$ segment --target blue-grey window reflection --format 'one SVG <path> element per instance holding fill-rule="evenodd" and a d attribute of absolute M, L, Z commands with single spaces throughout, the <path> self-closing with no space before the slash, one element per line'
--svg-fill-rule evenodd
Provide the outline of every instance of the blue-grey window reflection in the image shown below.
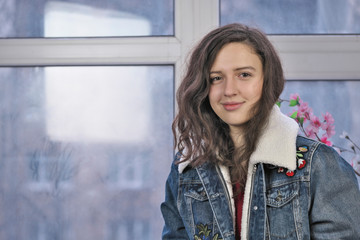
<path fill-rule="evenodd" d="M 34 151 L 30 151 L 29 160 L 29 175 L 30 179 L 29 186 L 32 190 L 37 191 L 41 191 L 45 189 L 52 192 L 60 191 L 64 188 L 69 186 L 69 181 L 74 178 L 77 173 L 78 169 L 76 162 L 72 155 L 72 147 L 67 147 L 59 148 L 60 145 L 49 139 L 42 148 L 35 149 Z"/>
<path fill-rule="evenodd" d="M 244 0 L 240 1 L 234 0 L 220 0 L 220 5 L 221 11 L 220 18 L 221 26 L 233 22 L 238 22 L 261 28 L 267 34 L 360 34 L 360 1 L 356 0 L 277 0 Z"/>
<path fill-rule="evenodd" d="M 173 145 L 171 129 L 174 108 L 173 104 L 174 94 L 173 66 L 75 66 L 73 67 L 26 67 L 0 68 L 0 138 L 2 143 L 0 147 L 0 239 L 62 239 L 66 240 L 97 239 L 160 239 L 162 221 L 159 206 L 163 198 L 163 187 L 173 155 Z"/>
<path fill-rule="evenodd" d="M 32 1 L 30 5 L 29 0 L 3 0 L 0 9 L 0 18 L 2 25 L 0 29 L 0 38 L 15 38 L 19 37 L 23 38 L 32 37 L 99 37 L 134 36 L 166 36 L 174 34 L 174 0 L 159 0 L 155 1 L 147 0 L 134 0 L 130 1 L 122 0 L 42 0 Z"/>

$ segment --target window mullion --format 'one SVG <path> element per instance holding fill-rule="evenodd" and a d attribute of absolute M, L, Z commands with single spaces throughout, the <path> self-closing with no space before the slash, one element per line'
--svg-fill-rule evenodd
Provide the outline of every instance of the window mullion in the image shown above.
<path fill-rule="evenodd" d="M 4 39 L 0 40 L 0 65 L 4 66 L 29 65 L 54 65 L 91 64 L 151 64 L 174 63 L 180 54 L 180 50 L 179 41 L 173 37 L 148 37 L 144 38 L 118 38 L 80 39 Z"/>
<path fill-rule="evenodd" d="M 181 57 L 177 60 L 176 64 L 175 73 L 175 83 L 176 89 L 180 82 L 187 59 L 189 52 L 199 40 L 207 33 L 211 30 L 219 25 L 219 0 L 175 0 L 175 37 L 179 40 L 181 49 Z"/>

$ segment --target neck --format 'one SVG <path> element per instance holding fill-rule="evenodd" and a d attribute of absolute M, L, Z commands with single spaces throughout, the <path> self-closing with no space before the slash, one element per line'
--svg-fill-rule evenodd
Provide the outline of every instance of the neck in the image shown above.
<path fill-rule="evenodd" d="M 230 135 L 233 141 L 236 148 L 238 148 L 243 145 L 243 141 L 244 137 L 243 136 L 243 132 L 242 127 L 238 127 L 230 126 Z"/>

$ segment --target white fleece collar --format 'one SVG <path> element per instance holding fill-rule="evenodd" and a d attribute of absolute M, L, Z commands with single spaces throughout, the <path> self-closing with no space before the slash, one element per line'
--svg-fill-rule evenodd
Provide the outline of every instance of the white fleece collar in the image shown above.
<path fill-rule="evenodd" d="M 270 164 L 283 167 L 293 171 L 296 169 L 296 137 L 298 133 L 299 127 L 297 123 L 292 119 L 282 113 L 276 104 L 273 108 L 269 118 L 268 124 L 259 140 L 256 150 L 253 153 L 250 158 L 250 164 L 248 165 L 253 165 L 257 163 L 263 163 Z M 179 173 L 182 173 L 185 168 L 190 164 L 191 160 L 183 162 L 179 164 L 178 169 Z"/>
<path fill-rule="evenodd" d="M 281 113 L 279 108 L 276 104 L 272 110 L 269 120 L 268 124 L 258 142 L 256 149 L 250 158 L 250 166 L 259 163 L 263 163 L 270 164 L 283 167 L 293 171 L 296 169 L 296 139 L 298 132 L 299 128 L 298 124 L 294 120 L 287 116 Z"/>

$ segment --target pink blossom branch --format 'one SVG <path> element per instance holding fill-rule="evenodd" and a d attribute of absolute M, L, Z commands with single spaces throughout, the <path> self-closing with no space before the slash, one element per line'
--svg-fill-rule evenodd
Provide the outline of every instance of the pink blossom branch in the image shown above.
<path fill-rule="evenodd" d="M 360 150 L 359 146 L 348 136 L 345 137 L 345 138 L 350 141 L 353 145 L 355 147 L 359 150 Z M 354 148 L 353 147 L 354 152 L 356 152 Z"/>
<path fill-rule="evenodd" d="M 290 100 L 279 99 L 277 103 L 280 108 L 282 102 L 288 102 L 290 107 L 296 107 L 296 109 L 293 113 L 289 114 L 290 117 L 297 121 L 301 131 L 306 137 L 314 139 L 324 143 L 329 146 L 336 148 L 341 152 L 350 152 L 356 155 L 357 154 L 356 149 L 360 151 L 360 147 L 344 132 L 340 137 L 348 140 L 352 143 L 351 150 L 333 145 L 331 141 L 329 140 L 335 133 L 334 119 L 331 114 L 327 112 L 321 115 L 323 119 L 321 122 L 318 117 L 313 114 L 313 110 L 309 106 L 307 102 L 303 102 L 298 93 L 290 94 Z M 353 167 L 355 174 L 360 177 L 360 172 Z M 319 137 L 320 131 L 323 133 L 322 138 Z M 306 127 L 303 125 L 307 124 Z"/>
<path fill-rule="evenodd" d="M 347 152 L 354 153 L 354 149 L 350 150 L 336 145 L 334 145 L 332 146 L 340 150 L 340 152 Z"/>

